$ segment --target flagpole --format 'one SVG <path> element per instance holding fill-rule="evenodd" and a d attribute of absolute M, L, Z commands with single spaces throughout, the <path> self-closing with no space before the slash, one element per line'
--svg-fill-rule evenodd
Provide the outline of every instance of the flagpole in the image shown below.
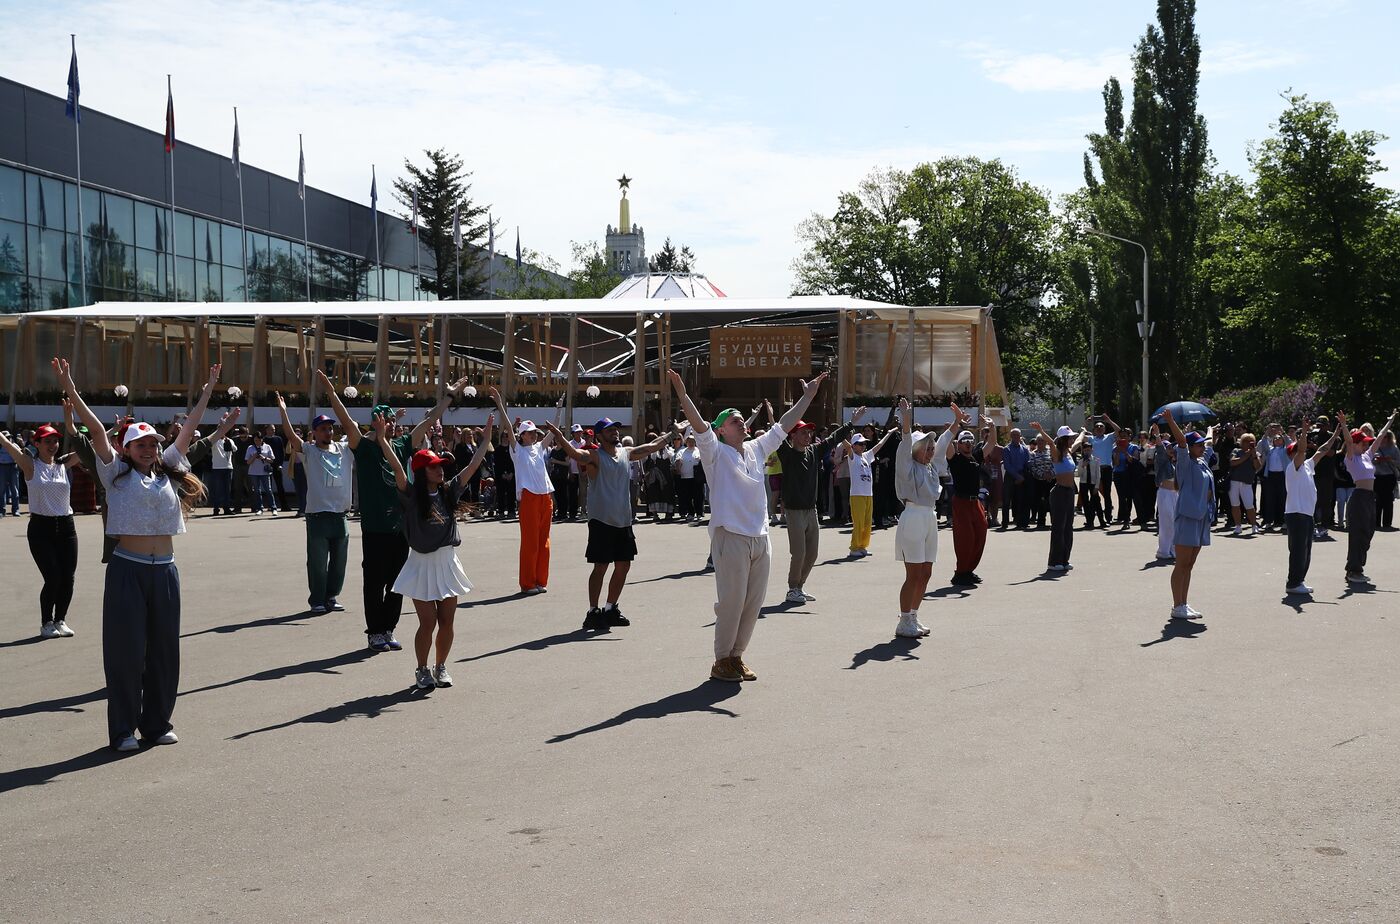
<path fill-rule="evenodd" d="M 69 34 L 72 45 L 72 64 L 70 76 L 70 91 L 72 98 L 77 168 L 76 173 L 78 193 L 77 197 L 78 241 L 77 246 L 80 263 L 80 285 L 81 299 L 84 306 L 88 305 L 87 287 L 85 230 L 83 221 L 82 200 L 81 140 L 80 135 L 80 109 L 75 34 Z"/>
<path fill-rule="evenodd" d="M 305 272 L 306 294 L 307 301 L 311 302 L 311 253 L 309 247 L 309 241 L 304 176 L 304 149 L 302 145 L 302 136 L 299 132 L 299 191 L 302 199 Z"/>
<path fill-rule="evenodd" d="M 461 235 L 459 206 L 454 206 L 453 235 L 455 259 L 454 268 L 456 300 L 460 302 L 460 273 Z"/>
<path fill-rule="evenodd" d="M 372 204 L 372 222 L 374 231 L 375 255 L 379 278 L 379 289 L 382 301 L 386 300 L 384 286 L 384 274 L 380 250 L 379 234 L 377 218 L 377 183 L 374 172 L 375 168 L 372 163 L 372 185 L 371 194 Z"/>
<path fill-rule="evenodd" d="M 488 210 L 488 299 L 494 299 L 494 222 L 491 214 Z"/>
<path fill-rule="evenodd" d="M 175 266 L 176 245 L 175 240 L 176 231 L 175 226 L 175 144 L 173 120 L 173 90 L 170 73 L 167 77 L 168 91 L 168 123 L 167 127 L 169 148 L 170 202 L 170 218 L 168 239 L 170 248 L 168 285 L 172 301 L 178 301 L 178 293 L 176 285 L 177 276 Z"/>
<path fill-rule="evenodd" d="M 234 155 L 235 171 L 238 183 L 240 214 L 240 238 L 242 262 L 241 266 L 244 277 L 244 301 L 250 300 L 248 296 L 247 236 L 244 203 L 243 181 L 241 174 L 241 161 L 238 148 L 239 148 L 237 108 L 235 105 L 234 109 L 235 119 L 235 136 Z"/>

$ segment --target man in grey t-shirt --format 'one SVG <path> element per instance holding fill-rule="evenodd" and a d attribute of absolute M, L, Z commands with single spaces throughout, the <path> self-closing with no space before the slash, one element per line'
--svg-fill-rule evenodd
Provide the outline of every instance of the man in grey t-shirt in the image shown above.
<path fill-rule="evenodd" d="M 620 611 L 617 604 L 637 549 L 632 527 L 633 514 L 630 490 L 630 462 L 663 448 L 670 434 L 663 434 L 653 441 L 636 447 L 621 447 L 621 424 L 604 417 L 596 423 L 594 430 L 597 445 L 576 446 L 568 441 L 553 423 L 546 424 L 556 441 L 578 465 L 582 475 L 588 479 L 588 538 L 586 560 L 593 565 L 588 584 L 589 609 L 582 627 L 589 631 L 607 631 L 613 626 L 626 626 L 631 623 Z M 614 570 L 608 585 L 606 606 L 599 608 L 599 600 L 609 564 Z"/>

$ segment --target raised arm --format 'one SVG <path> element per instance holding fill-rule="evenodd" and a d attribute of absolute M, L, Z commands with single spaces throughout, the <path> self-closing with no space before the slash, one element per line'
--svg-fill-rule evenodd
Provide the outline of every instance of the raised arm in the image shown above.
<path fill-rule="evenodd" d="M 468 465 L 457 474 L 457 481 L 469 481 L 480 467 L 489 453 L 489 448 L 493 434 L 495 415 L 489 415 L 483 433 L 483 438 L 478 444 Z"/>
<path fill-rule="evenodd" d="M 512 419 L 503 398 L 495 386 L 490 386 L 488 391 L 495 404 L 503 422 L 503 432 L 506 437 L 505 441 L 508 447 L 513 447 L 516 441 L 514 427 L 504 425 Z"/>
<path fill-rule="evenodd" d="M 1162 419 L 1167 425 L 1173 437 L 1174 444 L 1177 448 L 1186 446 L 1185 437 L 1183 432 L 1175 420 L 1171 410 L 1168 408 L 1162 411 Z"/>
<path fill-rule="evenodd" d="M 870 451 L 877 455 L 883 449 L 885 445 L 892 437 L 895 432 L 892 428 L 887 430 L 881 438 L 874 445 Z"/>
<path fill-rule="evenodd" d="M 323 370 L 316 370 L 316 381 L 326 390 L 332 408 L 346 435 L 347 444 L 352 452 L 356 449 L 362 436 L 358 426 L 343 403 L 332 382 Z M 283 407 L 283 427 L 287 433 L 289 442 L 293 438 L 290 423 Z M 316 402 L 314 389 L 308 399 L 314 409 Z"/>
<path fill-rule="evenodd" d="M 20 446 L 11 440 L 7 431 L 0 430 L 0 444 L 11 457 L 26 480 L 32 480 L 34 471 L 33 457 Z"/>
<path fill-rule="evenodd" d="M 174 442 L 174 447 L 179 454 L 183 456 L 188 454 L 189 446 L 192 441 L 205 413 L 214 388 L 218 381 L 221 371 L 221 364 L 216 364 L 210 368 L 209 377 L 195 406 L 181 427 L 179 433 Z"/>
<path fill-rule="evenodd" d="M 1037 421 L 1032 421 L 1030 425 L 1040 436 L 1046 436 L 1049 441 L 1051 452 L 1052 460 L 1057 463 L 1062 461 L 1062 456 L 1057 443 L 1054 439 L 1049 438 L 1049 436 L 1044 430 L 1042 424 Z"/>
<path fill-rule="evenodd" d="M 573 445 L 564 435 L 560 429 L 558 423 L 545 421 L 544 428 L 556 441 L 570 459 L 580 463 L 589 463 L 593 461 L 590 451 L 581 449 Z"/>
<path fill-rule="evenodd" d="M 1372 452 L 1380 446 L 1387 433 L 1391 432 L 1398 415 L 1400 417 L 1400 408 L 1393 410 L 1392 414 L 1380 431 L 1376 435 L 1372 447 Z"/>
<path fill-rule="evenodd" d="M 219 424 L 211 438 L 211 445 L 216 443 L 225 438 L 234 426 L 241 415 L 241 407 L 235 407 L 224 413 Z"/>
<path fill-rule="evenodd" d="M 415 426 L 411 432 L 411 442 L 416 447 L 434 424 L 438 422 L 447 409 L 458 397 L 470 379 L 464 376 L 447 387 L 444 397 L 433 406 L 421 422 Z"/>
<path fill-rule="evenodd" d="M 809 382 L 800 382 L 803 389 L 803 394 L 781 418 L 778 422 L 785 433 L 790 433 L 803 416 L 829 373 L 823 372 Z"/>
<path fill-rule="evenodd" d="M 633 447 L 629 453 L 629 458 L 636 459 L 644 457 L 653 453 L 663 448 L 671 436 L 671 432 L 665 432 L 652 441 Z"/>
<path fill-rule="evenodd" d="M 72 379 L 70 366 L 68 360 L 55 357 L 51 362 L 61 388 L 72 402 L 78 417 L 89 429 L 95 456 L 104 464 L 111 464 L 115 455 L 105 427 L 88 406 L 79 393 Z"/>
<path fill-rule="evenodd" d="M 897 407 L 900 419 L 900 429 L 904 439 L 907 441 L 910 436 L 912 429 L 912 407 L 910 401 L 902 396 L 899 400 Z"/>
<path fill-rule="evenodd" d="M 1107 427 L 1112 429 L 1116 435 L 1121 435 L 1122 428 L 1114 422 L 1108 413 L 1105 412 L 1101 414 L 1102 419 Z"/>
<path fill-rule="evenodd" d="M 667 374 L 687 419 L 694 430 L 698 433 L 707 431 L 711 428 L 709 420 L 705 420 L 688 394 L 681 376 L 673 369 L 667 368 Z"/>
<path fill-rule="evenodd" d="M 375 414 L 372 419 L 371 424 L 375 434 L 375 438 L 384 456 L 388 461 L 394 473 L 396 484 L 399 491 L 406 491 L 409 483 L 403 465 L 389 443 L 387 435 L 390 422 L 383 414 Z"/>
<path fill-rule="evenodd" d="M 285 442 L 291 452 L 303 452 L 302 440 L 296 433 L 291 423 L 285 401 L 279 391 L 274 393 L 278 405 Z M 355 444 L 358 444 L 358 428 L 352 428 L 347 428 L 347 435 L 353 429 L 356 434 Z"/>
<path fill-rule="evenodd" d="M 955 417 L 954 422 L 943 435 L 949 437 L 945 444 L 944 459 L 951 459 L 956 450 L 953 440 L 957 432 L 970 426 L 971 422 L 970 416 L 956 405 L 956 403 L 950 402 L 950 407 Z M 939 442 L 943 442 L 942 437 Z"/>
<path fill-rule="evenodd" d="M 763 408 L 764 404 L 759 404 L 754 408 L 749 416 L 745 420 L 746 427 L 752 429 L 760 414 Z"/>
<path fill-rule="evenodd" d="M 992 447 L 997 446 L 997 426 L 988 416 L 987 421 L 988 429 L 988 437 L 983 446 L 984 460 Z"/>

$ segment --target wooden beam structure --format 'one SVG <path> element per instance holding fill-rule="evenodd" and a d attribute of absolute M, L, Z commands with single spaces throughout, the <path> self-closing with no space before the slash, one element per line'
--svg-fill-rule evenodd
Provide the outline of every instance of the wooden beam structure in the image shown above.
<path fill-rule="evenodd" d="M 503 398 L 509 403 L 514 396 L 515 370 L 515 345 L 514 315 L 508 311 L 505 316 L 501 393 Z M 503 426 L 509 426 L 509 422 L 503 422 Z"/>
<path fill-rule="evenodd" d="M 646 349 L 645 312 L 636 312 L 635 317 L 635 325 L 634 346 L 635 350 L 632 410 L 632 431 L 634 435 L 634 442 L 641 444 L 641 436 L 645 433 L 642 417 L 644 406 L 644 384 Z"/>
<path fill-rule="evenodd" d="M 147 328 L 147 322 L 145 317 L 137 316 L 135 324 L 135 328 L 133 333 L 128 380 L 127 411 L 128 415 L 133 413 L 135 402 L 137 395 L 145 397 L 145 390 L 142 383 L 143 377 L 143 365 L 146 342 Z"/>
<path fill-rule="evenodd" d="M 307 420 L 307 432 L 310 432 L 312 422 L 316 415 L 318 404 L 316 399 L 317 385 L 317 378 L 315 373 L 323 369 L 323 364 L 325 345 L 325 316 L 315 316 L 315 322 L 313 360 L 308 368 L 307 383 L 307 397 L 308 401 Z"/>
<path fill-rule="evenodd" d="M 392 403 L 392 375 L 389 362 L 388 319 L 387 315 L 379 315 L 378 322 L 376 346 L 374 403 Z"/>
<path fill-rule="evenodd" d="M 252 357 L 251 379 L 245 393 L 247 400 L 247 424 L 251 430 L 254 424 L 254 411 L 258 400 L 264 389 L 264 380 L 266 376 L 267 332 L 265 316 L 255 317 L 254 332 L 254 341 Z"/>
<path fill-rule="evenodd" d="M 566 425 L 571 426 L 575 421 L 575 407 L 578 384 L 578 314 L 570 314 L 568 330 L 568 351 L 567 388 L 565 405 L 566 409 Z"/>

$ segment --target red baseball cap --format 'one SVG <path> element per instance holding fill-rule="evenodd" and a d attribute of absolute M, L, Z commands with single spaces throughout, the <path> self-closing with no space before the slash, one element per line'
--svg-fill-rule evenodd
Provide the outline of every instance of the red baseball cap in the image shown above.
<path fill-rule="evenodd" d="M 816 429 L 816 425 L 804 420 L 799 420 L 793 428 L 793 432 L 805 429 Z"/>
<path fill-rule="evenodd" d="M 443 465 L 448 460 L 429 449 L 420 449 L 414 453 L 411 459 L 411 468 L 415 473 L 427 467 L 433 465 Z"/>
<path fill-rule="evenodd" d="M 49 425 L 42 425 L 35 431 L 34 438 L 37 441 L 53 437 L 60 437 L 59 432 L 53 427 Z"/>
<path fill-rule="evenodd" d="M 1350 434 L 1351 441 L 1368 444 L 1374 442 L 1374 438 L 1360 429 L 1353 429 Z"/>

